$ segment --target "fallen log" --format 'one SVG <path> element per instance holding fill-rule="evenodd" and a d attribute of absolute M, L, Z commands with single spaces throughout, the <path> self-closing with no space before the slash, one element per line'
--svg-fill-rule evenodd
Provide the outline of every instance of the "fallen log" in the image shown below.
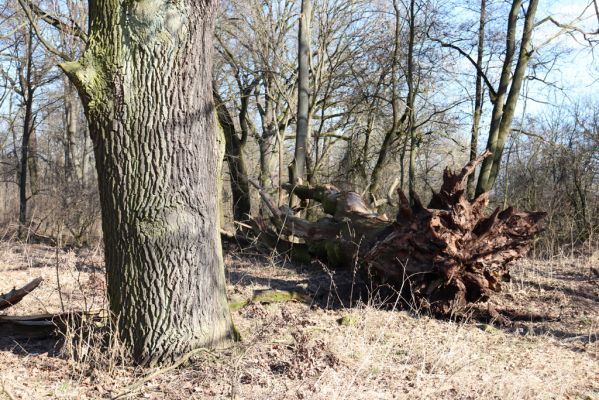
<path fill-rule="evenodd" d="M 0 316 L 0 336 L 5 337 L 39 339 L 51 336 L 57 331 L 57 326 L 54 321 L 55 316 L 49 314 L 47 315 L 23 316 Z"/>
<path fill-rule="evenodd" d="M 0 310 L 8 308 L 20 302 L 26 295 L 30 293 L 40 285 L 43 280 L 40 276 L 19 289 L 14 288 L 6 294 L 0 294 Z"/>
<path fill-rule="evenodd" d="M 101 324 L 102 325 L 106 323 L 107 317 L 103 311 L 71 311 L 62 313 L 21 316 L 0 316 L 0 337 L 5 337 L 35 339 L 40 339 L 63 334 L 69 329 L 75 331 L 82 326 L 88 326 Z"/>
<path fill-rule="evenodd" d="M 266 193 L 261 192 L 261 197 L 272 214 L 271 226 L 259 218 L 253 221 L 254 230 L 259 233 L 262 241 L 282 251 L 290 251 L 293 256 L 304 261 L 314 258 L 320 259 L 332 267 L 360 265 L 380 281 L 392 285 L 403 297 L 439 313 L 448 313 L 469 303 L 487 300 L 492 293 L 501 291 L 501 282 L 509 281 L 509 265 L 526 254 L 533 239 L 542 231 L 539 222 L 546 214 L 542 212 L 516 212 L 511 206 L 504 210 L 498 208 L 488 215 L 489 197 L 486 193 L 470 201 L 465 194 L 466 179 L 484 158 L 489 156 L 488 151 L 456 173 L 449 169 L 445 170 L 441 189 L 434 193 L 426 208 L 415 193 L 411 193 L 412 205 L 402 191 L 398 190 L 399 208 L 396 218 L 392 221 L 370 209 L 358 193 L 350 191 L 342 191 L 331 185 L 311 186 L 283 186 L 286 190 L 303 199 L 317 201 L 328 216 L 314 222 L 297 217 L 287 207 L 278 208 Z"/>

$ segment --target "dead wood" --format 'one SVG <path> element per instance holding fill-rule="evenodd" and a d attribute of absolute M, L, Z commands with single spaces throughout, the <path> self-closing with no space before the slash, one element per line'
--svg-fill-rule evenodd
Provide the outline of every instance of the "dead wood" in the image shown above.
<path fill-rule="evenodd" d="M 19 289 L 14 288 L 6 294 L 0 294 L 0 310 L 8 308 L 16 304 L 22 300 L 26 295 L 30 293 L 40 285 L 43 280 L 40 276 Z"/>
<path fill-rule="evenodd" d="M 0 316 L 0 337 L 13 337 L 20 338 L 39 339 L 53 336 L 61 332 L 65 332 L 67 328 L 74 329 L 81 326 L 85 323 L 104 323 L 106 319 L 101 311 L 92 311 L 88 312 L 80 311 L 67 312 L 52 314 L 45 314 L 25 316 Z"/>
<path fill-rule="evenodd" d="M 445 313 L 469 303 L 487 300 L 492 292 L 500 292 L 502 282 L 509 280 L 509 265 L 526 254 L 533 240 L 541 231 L 539 222 L 546 214 L 542 212 L 518 212 L 511 207 L 504 210 L 498 208 L 488 214 L 489 197 L 486 193 L 473 200 L 466 198 L 466 180 L 484 158 L 489 156 L 488 151 L 456 173 L 446 168 L 440 190 L 434 193 L 426 208 L 414 192 L 411 205 L 402 191 L 398 190 L 398 212 L 394 222 L 370 209 L 358 193 L 350 191 L 342 191 L 331 185 L 309 186 L 283 186 L 286 190 L 305 200 L 317 201 L 328 216 L 316 221 L 310 221 L 297 217 L 286 207 L 278 208 L 269 196 L 261 191 L 262 199 L 272 213 L 270 226 L 265 220 L 254 219 L 253 226 L 267 245 L 290 253 L 304 262 L 317 257 L 333 267 L 351 266 L 358 263 L 382 282 L 390 284 L 407 298 L 414 300 L 436 312 Z"/>

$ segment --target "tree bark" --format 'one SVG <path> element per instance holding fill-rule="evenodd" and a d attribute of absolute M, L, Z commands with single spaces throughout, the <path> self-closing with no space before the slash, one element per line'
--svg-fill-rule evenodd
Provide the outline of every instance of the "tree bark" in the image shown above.
<path fill-rule="evenodd" d="M 76 96 L 74 87 L 69 80 L 64 83 L 65 89 L 64 93 L 65 115 L 65 124 L 66 126 L 63 146 L 64 152 L 64 176 L 66 181 L 70 181 L 74 178 L 78 178 L 78 169 L 76 164 L 75 149 L 75 138 L 78 132 L 78 123 L 80 108 L 78 100 L 74 97 Z"/>
<path fill-rule="evenodd" d="M 376 203 L 376 198 L 380 183 L 382 171 L 386 164 L 389 152 L 390 152 L 394 137 L 397 135 L 400 122 L 400 101 L 398 91 L 398 80 L 399 52 L 401 36 L 401 15 L 399 2 L 395 0 L 393 2 L 395 20 L 394 43 L 394 48 L 391 66 L 391 92 L 392 122 L 391 126 L 386 132 L 378 153 L 377 160 L 370 174 L 369 193 L 369 200 L 371 204 Z M 363 162 L 367 165 L 367 148 L 368 144 L 366 141 L 364 149 L 364 158 Z M 381 74 L 380 83 L 384 78 L 384 74 Z M 370 135 L 367 135 L 368 140 Z"/>
<path fill-rule="evenodd" d="M 119 333 L 137 363 L 147 365 L 171 362 L 194 348 L 218 345 L 234 337 L 225 293 L 225 281 L 218 224 L 217 179 L 218 156 L 211 79 L 215 1 L 186 1 L 148 0 L 123 3 L 117 0 L 96 0 L 89 3 L 89 37 L 87 49 L 79 61 L 61 64 L 62 68 L 77 88 L 83 103 L 94 146 L 102 213 L 108 293 L 111 312 L 118 318 Z"/>
<path fill-rule="evenodd" d="M 21 301 L 26 295 L 30 293 L 40 285 L 43 280 L 40 276 L 19 289 L 14 288 L 9 292 L 5 294 L 0 293 L 0 310 L 2 310 L 13 306 Z"/>
<path fill-rule="evenodd" d="M 525 19 L 518 57 L 507 99 L 503 110 L 503 114 L 499 128 L 496 145 L 494 149 L 489 149 L 493 154 L 492 160 L 493 162 L 490 172 L 488 184 L 489 189 L 493 187 L 498 176 L 501 160 L 505 146 L 506 141 L 511 131 L 511 127 L 523 82 L 525 78 L 528 64 L 534 52 L 530 47 L 535 21 L 536 10 L 538 6 L 539 0 L 531 0 L 526 11 Z"/>
<path fill-rule="evenodd" d="M 244 159 L 243 148 L 243 144 L 238 135 L 231 115 L 218 93 L 214 93 L 215 100 L 217 101 L 217 112 L 218 120 L 222 128 L 225 141 L 225 156 L 229 168 L 233 205 L 233 216 L 235 221 L 242 221 L 247 219 L 251 209 L 251 202 L 249 188 L 248 177 Z M 245 114 L 239 118 L 246 118 Z"/>
<path fill-rule="evenodd" d="M 27 221 L 27 204 L 29 199 L 27 195 L 28 173 L 30 162 L 30 146 L 34 128 L 34 118 L 33 107 L 35 88 L 33 81 L 33 30 L 29 28 L 27 39 L 27 43 L 26 64 L 24 73 L 20 77 L 21 92 L 23 96 L 24 107 L 23 130 L 21 141 L 21 148 L 18 172 L 19 192 L 19 236 L 23 235 L 23 229 L 26 225 Z"/>
<path fill-rule="evenodd" d="M 306 177 L 306 170 L 308 153 L 307 149 L 308 145 L 310 126 L 310 96 L 311 92 L 310 85 L 310 37 L 311 35 L 310 22 L 312 10 L 311 0 L 302 0 L 298 41 L 298 99 L 296 139 L 294 159 L 289 169 L 290 184 L 302 185 Z"/>
<path fill-rule="evenodd" d="M 410 0 L 409 17 L 409 35 L 407 61 L 407 74 L 406 79 L 408 87 L 408 92 L 406 104 L 407 120 L 407 124 L 410 140 L 408 178 L 409 195 L 412 202 L 412 193 L 416 192 L 415 183 L 416 185 L 416 163 L 419 141 L 416 130 L 416 114 L 415 105 L 417 88 L 415 83 L 414 58 L 414 50 L 416 30 L 415 0 Z"/>
<path fill-rule="evenodd" d="M 477 71 L 475 89 L 475 101 L 472 125 L 470 147 L 470 161 L 475 160 L 478 154 L 478 137 L 483 104 L 482 68 L 484 51 L 486 16 L 486 0 L 481 0 L 479 20 L 479 25 L 477 51 Z M 469 198 L 473 198 L 475 195 L 475 173 L 468 176 L 467 187 L 467 194 Z"/>
<path fill-rule="evenodd" d="M 534 51 L 529 48 L 531 43 L 535 17 L 538 4 L 538 0 L 531 0 L 526 11 L 524 25 L 515 69 L 512 75 L 512 65 L 516 51 L 516 36 L 518 16 L 523 0 L 513 0 L 508 21 L 506 43 L 506 54 L 502 69 L 497 95 L 493 100 L 494 104 L 486 149 L 494 155 L 485 159 L 481 167 L 476 190 L 476 196 L 479 196 L 493 188 L 497 177 L 504 147 L 509 134 L 524 77 L 528 63 Z"/>

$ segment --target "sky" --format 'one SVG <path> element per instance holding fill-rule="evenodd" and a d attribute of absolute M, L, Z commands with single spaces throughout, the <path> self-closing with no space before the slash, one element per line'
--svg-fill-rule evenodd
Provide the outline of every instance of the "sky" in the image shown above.
<path fill-rule="evenodd" d="M 516 127 L 528 117 L 535 117 L 552 111 L 557 108 L 568 108 L 578 101 L 592 100 L 599 101 L 599 46 L 594 54 L 591 47 L 580 34 L 562 34 L 540 49 L 529 65 L 528 74 L 532 73 L 531 65 L 540 58 L 544 60 L 553 60 L 555 51 L 562 52 L 554 63 L 550 63 L 551 67 L 548 73 L 542 72 L 535 74 L 544 80 L 526 80 L 522 89 L 513 123 Z M 597 32 L 599 28 L 598 19 L 590 0 L 540 0 L 535 20 L 540 21 L 549 15 L 562 24 L 570 23 L 582 16 L 575 24 L 586 32 Z M 533 43 L 538 45 L 555 36 L 561 29 L 549 21 L 534 30 Z M 491 106 L 488 102 L 484 105 L 480 145 L 485 146 Z M 471 76 L 475 73 L 472 65 L 464 58 L 457 59 L 457 69 Z M 466 128 L 471 125 L 472 104 L 467 104 L 461 110 Z M 469 141 L 471 131 L 467 129 L 457 133 L 465 144 Z M 456 16 L 462 15 L 466 18 L 472 19 L 472 11 L 456 8 Z M 479 0 L 474 0 L 463 5 L 477 12 Z M 499 69 L 495 68 L 490 74 L 491 80 L 497 84 Z M 466 88 L 473 93 L 474 83 L 466 81 Z M 508 4 L 503 4 L 503 13 L 507 12 Z M 599 33 L 594 38 L 599 45 Z M 500 26 L 504 26 L 506 21 L 499 21 Z M 461 93 L 456 89 L 456 95 Z M 447 88 L 451 90 L 451 85 Z"/>
<path fill-rule="evenodd" d="M 578 98 L 597 96 L 599 89 L 599 58 L 599 53 L 595 54 L 584 40 L 581 34 L 565 35 L 561 36 L 553 41 L 550 47 L 559 46 L 571 51 L 561 56 L 554 69 L 547 78 L 563 91 L 553 88 L 541 82 L 535 82 L 529 85 L 530 94 L 535 98 L 558 105 L 573 101 Z M 598 18 L 592 5 L 588 7 L 590 0 L 569 0 L 565 1 L 540 1 L 537 21 L 551 14 L 559 23 L 567 23 L 579 17 L 586 7 L 586 11 L 577 25 L 586 32 L 597 31 L 599 27 Z M 547 23 L 538 30 L 534 38 L 536 43 L 541 43 L 560 29 L 551 23 Z M 533 113 L 541 110 L 546 106 L 542 103 L 536 103 L 529 101 L 527 105 L 527 111 Z M 594 38 L 599 41 L 599 34 Z"/>
<path fill-rule="evenodd" d="M 599 97 L 595 94 L 599 92 L 599 60 L 595 60 L 594 56 L 599 57 L 599 53 L 595 54 L 590 50 L 588 44 L 583 41 L 580 35 L 561 35 L 546 48 L 541 50 L 541 54 L 545 55 L 557 46 L 570 51 L 566 54 L 562 54 L 546 80 L 552 84 L 535 81 L 528 81 L 525 90 L 531 99 L 519 102 L 518 114 L 524 112 L 531 114 L 540 113 L 547 109 L 549 103 L 559 106 L 570 103 L 580 98 L 589 97 Z M 557 21 L 568 23 L 579 16 L 582 10 L 588 8 L 581 21 L 577 23 L 586 31 L 596 31 L 599 26 L 593 7 L 588 7 L 591 0 L 541 0 L 536 20 L 540 20 L 549 15 L 553 15 Z M 559 28 L 550 23 L 546 23 L 535 32 L 534 42 L 538 43 L 553 35 Z M 472 66 L 464 62 L 463 71 L 471 71 Z M 0 108 L 0 112 L 4 112 L 7 104 L 2 104 Z"/>

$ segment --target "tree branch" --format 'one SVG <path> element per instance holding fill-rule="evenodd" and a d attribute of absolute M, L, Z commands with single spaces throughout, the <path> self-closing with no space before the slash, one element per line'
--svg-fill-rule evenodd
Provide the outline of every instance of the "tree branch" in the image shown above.
<path fill-rule="evenodd" d="M 0 310 L 8 308 L 16 304 L 21 301 L 24 297 L 38 287 L 43 280 L 42 278 L 36 278 L 21 288 L 17 289 L 15 288 L 6 294 L 0 294 Z"/>
<path fill-rule="evenodd" d="M 67 23 L 52 15 L 42 9 L 38 6 L 34 4 L 30 1 L 28 1 L 28 5 L 32 12 L 40 18 L 45 22 L 61 31 L 65 33 L 70 34 L 79 38 L 86 43 L 88 39 L 87 35 L 79 25 L 74 21 L 72 19 Z"/>
<path fill-rule="evenodd" d="M 485 83 L 488 88 L 490 97 L 492 102 L 496 102 L 495 101 L 497 94 L 493 86 L 489 80 L 485 72 L 469 54 L 459 47 L 453 44 L 445 42 L 437 38 L 429 37 L 432 41 L 439 43 L 443 47 L 450 48 L 455 50 L 463 56 L 472 64 L 483 79 Z"/>
<path fill-rule="evenodd" d="M 20 5 L 21 6 L 34 30 L 36 35 L 42 44 L 48 51 L 66 61 L 73 61 L 71 57 L 55 48 L 44 39 L 40 32 L 39 27 L 36 22 L 31 9 L 27 3 L 23 0 L 18 0 Z"/>

